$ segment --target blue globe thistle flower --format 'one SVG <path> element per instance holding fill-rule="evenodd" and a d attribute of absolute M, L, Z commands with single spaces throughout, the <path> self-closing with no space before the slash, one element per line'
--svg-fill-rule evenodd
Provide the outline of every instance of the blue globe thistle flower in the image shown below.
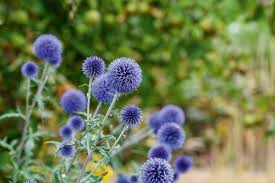
<path fill-rule="evenodd" d="M 62 59 L 61 53 L 60 55 L 56 55 L 55 59 L 53 56 L 52 60 L 47 61 L 55 68 L 57 68 L 61 65 Z"/>
<path fill-rule="evenodd" d="M 151 129 L 152 129 L 155 134 L 157 133 L 162 124 L 160 117 L 160 112 L 156 112 L 152 114 L 151 114 L 148 119 L 148 124 Z"/>
<path fill-rule="evenodd" d="M 59 39 L 53 35 L 49 34 L 45 34 L 40 36 L 35 40 L 35 41 L 33 45 L 34 49 L 34 55 L 35 55 L 39 58 L 50 63 L 51 64 L 56 65 L 58 57 L 59 58 L 61 58 L 62 50 L 61 43 Z"/>
<path fill-rule="evenodd" d="M 92 85 L 92 94 L 98 102 L 107 103 L 111 103 L 116 92 L 113 87 L 112 83 L 109 79 L 106 74 L 104 74 L 95 79 L 95 80 Z"/>
<path fill-rule="evenodd" d="M 73 156 L 75 152 L 75 148 L 74 145 L 72 145 L 66 142 L 62 142 L 58 150 L 59 154 L 61 157 L 65 157 L 66 158 L 71 157 Z"/>
<path fill-rule="evenodd" d="M 186 173 L 192 166 L 193 162 L 191 157 L 187 156 L 181 156 L 177 158 L 174 162 L 174 167 L 175 171 L 182 173 Z"/>
<path fill-rule="evenodd" d="M 64 125 L 60 128 L 59 133 L 60 137 L 62 137 L 64 139 L 71 140 L 73 138 L 74 134 L 73 128 L 70 126 L 66 124 L 67 125 Z"/>
<path fill-rule="evenodd" d="M 76 115 L 74 116 L 73 116 L 70 118 L 68 123 L 71 128 L 76 131 L 79 131 L 83 129 L 86 123 L 85 122 L 82 117 L 81 117 L 77 115 Z"/>
<path fill-rule="evenodd" d="M 29 61 L 25 63 L 21 66 L 21 71 L 22 75 L 28 78 L 35 78 L 38 74 L 38 68 L 37 64 L 32 61 Z"/>
<path fill-rule="evenodd" d="M 166 161 L 162 159 L 156 158 L 151 158 L 153 159 L 149 159 L 142 167 L 141 172 L 141 178 L 143 183 L 172 183 L 173 181 L 174 175 L 173 170 L 169 163 Z"/>
<path fill-rule="evenodd" d="M 140 85 L 142 81 L 142 72 L 140 68 L 140 67 L 136 61 L 130 58 L 124 57 L 122 57 L 115 60 L 109 65 L 108 72 L 108 76 L 110 77 L 110 81 L 112 81 L 115 89 L 118 93 L 128 93 L 132 92 L 137 89 Z"/>
<path fill-rule="evenodd" d="M 161 145 L 162 144 L 167 146 L 173 150 L 175 150 L 181 148 L 184 142 L 185 138 L 185 134 L 183 130 L 182 130 L 180 126 L 174 123 L 168 123 L 164 125 L 163 125 L 158 132 L 157 137 L 157 138 Z"/>
<path fill-rule="evenodd" d="M 169 161 L 171 157 L 171 150 L 165 146 L 163 145 L 157 145 L 153 147 L 149 150 L 148 155 L 149 160 L 151 158 L 158 158 L 163 159 L 167 161 Z"/>
<path fill-rule="evenodd" d="M 130 183 L 129 179 L 127 179 L 129 178 L 123 175 L 119 175 L 117 181 L 117 183 Z"/>
<path fill-rule="evenodd" d="M 129 178 L 131 183 L 138 183 L 139 179 L 139 176 L 137 175 L 131 175 L 130 178 Z"/>
<path fill-rule="evenodd" d="M 139 107 L 132 105 L 131 106 L 127 106 L 122 109 L 120 113 L 120 120 L 123 126 L 127 126 L 128 127 L 133 128 L 138 124 L 139 124 L 142 118 L 142 112 Z"/>
<path fill-rule="evenodd" d="M 70 113 L 80 112 L 85 110 L 86 108 L 86 97 L 80 90 L 72 89 L 67 91 L 62 95 L 61 99 L 61 103 L 60 101 L 62 107 L 65 112 Z"/>
<path fill-rule="evenodd" d="M 178 125 L 182 125 L 184 123 L 185 119 L 185 115 L 183 110 L 179 107 L 175 105 L 168 105 L 164 107 L 161 111 L 160 120 L 161 118 L 162 124 L 167 123 L 171 123 L 169 122 L 180 124 Z"/>
<path fill-rule="evenodd" d="M 179 178 L 179 173 L 177 171 L 174 175 L 174 182 L 176 182 Z"/>
<path fill-rule="evenodd" d="M 82 70 L 86 77 L 91 79 L 92 78 L 97 77 L 102 74 L 104 73 L 105 69 L 105 64 L 103 59 L 97 56 L 91 56 L 87 58 L 86 58 L 83 63 L 82 66 Z"/>

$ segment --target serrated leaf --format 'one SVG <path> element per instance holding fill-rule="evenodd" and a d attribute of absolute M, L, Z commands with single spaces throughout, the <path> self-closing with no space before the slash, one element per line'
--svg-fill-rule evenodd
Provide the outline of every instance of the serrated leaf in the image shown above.
<path fill-rule="evenodd" d="M 22 113 L 14 112 L 8 112 L 10 113 L 6 113 L 0 116 L 0 120 L 2 120 L 8 118 L 20 118 L 25 119 L 25 117 Z"/>
<path fill-rule="evenodd" d="M 61 181 L 62 183 L 60 174 L 59 170 L 57 170 L 54 172 L 53 179 L 53 183 L 61 183 Z"/>

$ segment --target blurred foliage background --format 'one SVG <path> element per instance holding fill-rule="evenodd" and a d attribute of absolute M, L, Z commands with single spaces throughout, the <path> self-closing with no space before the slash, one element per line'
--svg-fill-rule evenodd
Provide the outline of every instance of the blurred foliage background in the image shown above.
<path fill-rule="evenodd" d="M 187 118 L 186 129 L 189 138 L 183 151 L 195 157 L 197 166 L 212 166 L 226 163 L 230 164 L 236 164 L 242 168 L 263 169 L 270 167 L 274 161 L 274 143 L 272 137 L 275 131 L 275 2 L 271 0 L 177 0 L 162 1 L 152 0 L 103 0 L 44 0 L 19 0 L 9 1 L 1 0 L 0 8 L 0 113 L 13 110 L 24 101 L 22 87 L 24 83 L 20 73 L 20 65 L 27 60 L 38 60 L 32 56 L 32 43 L 39 34 L 52 33 L 62 40 L 64 49 L 62 66 L 58 69 L 57 82 L 49 86 L 54 92 L 49 98 L 58 100 L 64 89 L 87 82 L 81 71 L 81 63 L 87 56 L 94 55 L 102 56 L 108 64 L 117 57 L 126 56 L 135 58 L 141 66 L 144 73 L 144 82 L 139 90 L 122 100 L 120 106 L 126 102 L 139 104 L 145 110 L 145 120 L 147 114 L 169 103 L 177 104 L 185 110 Z M 0 137 L 6 136 L 10 139 L 19 137 L 22 125 L 16 120 L 1 121 L 0 128 Z M 53 116 L 50 121 L 44 122 L 48 129 L 56 131 L 62 120 L 57 114 L 61 113 L 57 103 L 51 101 L 44 116 Z M 139 151 L 124 157 L 129 159 L 136 155 Z M 0 156 L 5 158 L 5 152 L 0 151 Z M 142 149 L 146 149 L 146 145 L 141 142 Z M 5 160 L 1 157 L 0 164 L 4 164 Z"/>

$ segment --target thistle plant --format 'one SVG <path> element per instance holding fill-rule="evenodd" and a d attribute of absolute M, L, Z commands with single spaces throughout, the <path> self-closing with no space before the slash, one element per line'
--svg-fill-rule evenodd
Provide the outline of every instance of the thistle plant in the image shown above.
<path fill-rule="evenodd" d="M 142 110 L 134 104 L 126 105 L 120 109 L 115 108 L 117 100 L 137 90 L 142 82 L 142 71 L 139 65 L 134 59 L 126 57 L 117 58 L 105 69 L 105 62 L 100 56 L 91 56 L 85 59 L 80 70 L 87 78 L 86 88 L 75 88 L 65 91 L 60 99 L 60 106 L 68 119 L 60 126 L 58 134 L 61 141 L 50 141 L 46 143 L 56 145 L 56 154 L 60 159 L 60 163 L 53 166 L 48 165 L 36 159 L 32 151 L 35 145 L 36 138 L 47 136 L 48 132 L 39 130 L 35 131 L 30 127 L 32 122 L 32 114 L 36 107 L 40 108 L 39 104 L 44 101 L 43 93 L 48 79 L 61 64 L 62 52 L 61 42 L 53 35 L 46 34 L 38 37 L 33 44 L 33 54 L 43 62 L 43 72 L 39 74 L 39 66 L 34 61 L 28 61 L 22 65 L 21 72 L 26 80 L 26 106 L 24 112 L 10 113 L 2 115 L 0 119 L 11 117 L 21 117 L 25 122 L 20 142 L 16 140 L 8 143 L 6 139 L 0 141 L 0 145 L 10 151 L 13 168 L 13 175 L 12 179 L 14 183 L 23 180 L 27 182 L 34 182 L 38 181 L 47 182 L 49 174 L 53 176 L 51 182 L 73 182 L 80 183 L 91 182 L 96 183 L 103 182 L 103 178 L 109 172 L 104 172 L 100 175 L 96 174 L 97 170 L 108 166 L 112 158 L 130 146 L 149 136 L 154 135 L 158 143 L 148 151 L 148 159 L 137 171 L 128 176 L 122 175 L 118 176 L 117 183 L 135 183 L 139 182 L 148 183 L 171 183 L 175 181 L 180 173 L 186 173 L 192 165 L 192 159 L 187 156 L 179 156 L 171 166 L 172 153 L 182 147 L 186 137 L 182 126 L 185 121 L 184 111 L 176 105 L 168 105 L 151 115 L 148 120 L 148 128 L 143 128 L 134 134 L 130 134 L 141 122 L 143 118 Z M 47 172 L 34 172 L 32 168 L 33 164 Z M 91 106 L 92 100 L 98 102 L 96 107 Z"/>
<path fill-rule="evenodd" d="M 13 179 L 12 177 L 13 182 L 17 182 L 18 177 L 31 179 L 33 178 L 41 180 L 44 179 L 39 175 L 31 170 L 31 166 L 38 164 L 39 162 L 33 159 L 33 151 L 35 143 L 34 143 L 38 138 L 49 134 L 48 133 L 39 131 L 34 131 L 34 129 L 30 128 L 31 124 L 33 121 L 31 118 L 35 107 L 44 102 L 43 94 L 42 94 L 48 79 L 50 75 L 52 75 L 53 71 L 59 67 L 61 63 L 61 59 L 62 51 L 61 42 L 54 36 L 49 34 L 38 36 L 33 45 L 33 54 L 42 61 L 43 69 L 42 73 L 39 75 L 39 66 L 33 61 L 28 61 L 21 66 L 21 72 L 26 81 L 25 89 L 26 93 L 26 102 L 24 112 L 20 107 L 18 112 L 7 113 L 2 115 L 0 119 L 3 119 L 11 117 L 20 117 L 24 120 L 24 125 L 20 141 L 14 140 L 8 143 L 6 139 L 0 141 L 0 145 L 8 150 L 10 154 L 11 160 L 13 167 Z"/>
<path fill-rule="evenodd" d="M 177 181 L 180 175 L 187 172 L 192 166 L 192 158 L 185 155 L 178 156 L 171 164 L 171 160 L 174 152 L 180 149 L 183 145 L 185 141 L 186 136 L 184 130 L 181 128 L 185 121 L 185 115 L 182 109 L 175 105 L 166 105 L 159 111 L 155 112 L 148 117 L 148 126 L 152 129 L 148 132 L 150 133 L 142 132 L 134 142 L 130 143 L 130 145 L 154 133 L 156 139 L 158 143 L 154 146 L 148 151 L 148 160 L 133 174 L 129 176 L 123 175 L 119 176 L 116 183 L 132 183 L 136 182 L 149 183 L 172 183 Z"/>

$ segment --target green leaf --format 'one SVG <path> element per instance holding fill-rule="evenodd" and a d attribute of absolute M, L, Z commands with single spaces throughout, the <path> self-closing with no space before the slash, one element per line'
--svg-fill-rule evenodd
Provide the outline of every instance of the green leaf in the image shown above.
<path fill-rule="evenodd" d="M 8 112 L 10 113 L 6 113 L 0 116 L 0 120 L 2 120 L 8 118 L 20 118 L 25 119 L 25 117 L 22 113 L 14 112 Z"/>
<path fill-rule="evenodd" d="M 54 173 L 53 177 L 53 181 L 51 182 L 56 183 L 62 183 L 62 181 L 59 170 L 56 170 Z"/>

